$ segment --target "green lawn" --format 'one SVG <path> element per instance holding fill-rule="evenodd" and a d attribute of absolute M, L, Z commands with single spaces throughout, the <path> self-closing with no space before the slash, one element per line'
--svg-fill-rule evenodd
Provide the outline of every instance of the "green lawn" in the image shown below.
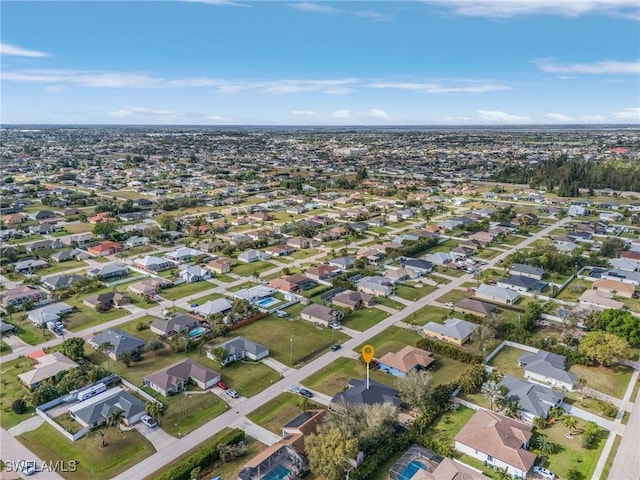
<path fill-rule="evenodd" d="M 348 385 L 348 381 L 352 379 L 362 380 L 366 378 L 366 366 L 355 359 L 341 357 L 316 372 L 302 381 L 302 385 L 325 394 L 332 396 L 345 389 Z M 395 387 L 397 378 L 391 375 L 381 372 L 371 365 L 370 370 L 370 379 Z"/>
<path fill-rule="evenodd" d="M 377 303 L 397 310 L 401 310 L 405 308 L 407 306 L 406 305 L 386 297 L 379 297 L 375 299 Z"/>
<path fill-rule="evenodd" d="M 495 249 L 489 248 L 483 248 L 476 253 L 475 257 L 481 258 L 484 259 L 489 260 L 494 258 L 503 252 L 500 251 Z"/>
<path fill-rule="evenodd" d="M 18 359 L 3 363 L 1 367 L 0 410 L 0 426 L 6 429 L 10 428 L 27 419 L 33 415 L 35 411 L 34 407 L 29 403 L 29 393 L 22 384 L 17 375 L 31 370 L 35 362 L 29 358 L 18 358 Z M 28 410 L 23 414 L 18 415 L 12 411 L 11 407 L 13 400 L 23 397 L 27 400 Z"/>
<path fill-rule="evenodd" d="M 471 418 L 475 412 L 473 409 L 461 406 L 456 410 L 450 410 L 441 415 L 429 428 L 429 434 L 430 436 L 446 442 L 453 446 L 454 442 L 454 438 L 462 428 Z"/>
<path fill-rule="evenodd" d="M 201 282 L 187 283 L 165 289 L 160 292 L 161 296 L 169 300 L 177 300 L 188 296 L 192 296 L 204 291 L 215 287 L 215 285 L 205 281 L 199 281 Z"/>
<path fill-rule="evenodd" d="M 219 293 L 212 293 L 201 297 L 197 297 L 193 299 L 193 302 L 199 304 L 197 305 L 202 305 L 208 301 L 212 301 L 220 298 L 224 298 L 225 297 L 223 294 Z"/>
<path fill-rule="evenodd" d="M 7 344 L 4 341 L 0 340 L 0 356 L 9 354 L 12 352 L 12 348 Z"/>
<path fill-rule="evenodd" d="M 81 300 L 74 297 L 64 301 L 75 307 L 74 312 L 70 315 L 65 316 L 64 320 L 67 329 L 74 332 L 97 326 L 106 322 L 129 315 L 129 312 L 123 309 L 113 308 L 107 312 L 99 313 L 84 305 Z"/>
<path fill-rule="evenodd" d="M 395 294 L 399 297 L 411 301 L 416 301 L 430 293 L 434 292 L 438 287 L 430 285 L 419 286 L 415 286 L 407 284 L 400 284 L 395 287 Z"/>
<path fill-rule="evenodd" d="M 62 272 L 69 270 L 85 267 L 89 267 L 86 263 L 82 261 L 76 261 L 72 261 L 62 262 L 49 261 L 50 266 L 46 268 L 40 269 L 36 272 L 40 276 L 44 276 Z"/>
<path fill-rule="evenodd" d="M 459 378 L 463 371 L 467 369 L 470 365 L 436 354 L 432 355 L 435 360 L 434 367 L 430 370 L 433 376 L 432 380 L 434 385 L 438 385 L 451 382 Z"/>
<path fill-rule="evenodd" d="M 442 303 L 453 302 L 454 304 L 463 299 L 472 297 L 473 293 L 462 290 L 455 289 L 443 295 L 436 299 L 436 301 Z"/>
<path fill-rule="evenodd" d="M 581 279 L 575 278 L 558 294 L 556 298 L 567 301 L 571 301 L 575 302 L 585 290 L 593 288 L 593 282 Z"/>
<path fill-rule="evenodd" d="M 168 397 L 159 397 L 165 405 L 163 413 L 160 417 L 160 426 L 169 434 L 179 438 L 196 429 L 226 411 L 231 407 L 213 393 L 209 392 L 202 392 L 198 387 L 188 387 L 194 390 Z"/>
<path fill-rule="evenodd" d="M 239 263 L 232 269 L 234 273 L 240 276 L 250 277 L 255 273 L 261 273 L 276 267 L 273 263 L 266 261 L 256 261 L 258 262 L 246 263 Z"/>
<path fill-rule="evenodd" d="M 623 365 L 616 365 L 608 368 L 600 366 L 596 367 L 588 367 L 576 364 L 571 366 L 569 370 L 585 380 L 588 387 L 615 397 L 622 399 L 631 378 L 633 371 L 631 368 Z"/>
<path fill-rule="evenodd" d="M 258 342 L 268 347 L 270 351 L 270 356 L 287 365 L 292 366 L 302 362 L 307 362 L 320 354 L 325 352 L 335 343 L 342 343 L 349 338 L 346 334 L 327 328 L 317 327 L 304 320 L 289 320 L 295 316 L 295 308 L 287 309 L 289 317 L 282 319 L 272 315 L 234 331 L 234 334 L 241 335 Z M 291 356 L 291 345 L 293 345 L 293 363 Z M 293 343 L 289 340 L 293 336 Z"/>
<path fill-rule="evenodd" d="M 46 329 L 36 328 L 32 322 L 23 316 L 24 319 L 12 322 L 17 327 L 17 336 L 25 342 L 31 345 L 37 345 L 46 341 L 56 338 L 54 334 L 50 330 Z"/>
<path fill-rule="evenodd" d="M 251 282 L 247 282 L 228 288 L 227 291 L 232 292 L 236 292 L 245 289 L 253 287 L 259 285 L 259 284 Z"/>
<path fill-rule="evenodd" d="M 362 309 L 356 310 L 348 314 L 342 322 L 345 326 L 359 331 L 363 331 L 368 329 L 390 315 L 389 313 L 376 308 L 364 308 Z"/>
<path fill-rule="evenodd" d="M 307 249 L 297 250 L 290 255 L 292 258 L 300 260 L 308 258 L 319 254 L 323 251 L 319 249 L 309 248 L 311 249 Z"/>
<path fill-rule="evenodd" d="M 91 232 L 93 228 L 93 225 L 86 223 L 73 223 L 64 225 L 65 230 L 71 234 L 75 234 Z"/>
<path fill-rule="evenodd" d="M 416 332 L 403 328 L 392 326 L 379 333 L 365 343 L 374 346 L 375 352 L 374 357 L 379 358 L 389 352 L 396 352 L 408 345 L 415 345 L 416 341 L 421 338 Z M 363 344 L 354 349 L 358 353 L 360 354 Z"/>
<path fill-rule="evenodd" d="M 565 402 L 576 407 L 583 409 L 600 416 L 607 418 L 603 414 L 603 409 L 607 403 L 603 401 L 595 398 L 582 397 L 584 396 L 580 393 L 575 391 L 573 392 L 565 392 Z M 624 424 L 624 418 L 623 421 Z"/>
<path fill-rule="evenodd" d="M 444 242 L 428 250 L 428 253 L 447 253 L 453 248 L 457 247 L 458 243 L 457 241 L 450 239 L 449 239 Z"/>
<path fill-rule="evenodd" d="M 563 426 L 561 420 L 551 427 L 538 432 L 560 446 L 560 451 L 552 456 L 545 462 L 544 466 L 555 473 L 560 478 L 567 478 L 568 472 L 571 468 L 575 468 L 580 471 L 585 479 L 590 479 L 596 466 L 603 448 L 606 441 L 607 432 L 604 429 L 600 440 L 596 448 L 592 449 L 586 449 L 581 446 L 581 436 L 580 432 L 586 422 L 577 418 L 578 426 L 572 439 L 566 438 L 567 429 Z"/>
<path fill-rule="evenodd" d="M 96 480 L 109 479 L 137 464 L 142 460 L 155 452 L 153 446 L 136 430 L 121 433 L 114 427 L 108 428 L 105 437 L 108 443 L 106 447 L 101 447 L 101 439 L 92 433 L 75 442 L 69 441 L 52 427 L 46 423 L 35 430 L 23 434 L 17 437 L 25 446 L 43 460 L 52 462 L 77 460 L 79 468 L 74 472 L 57 472 L 64 477 L 75 480 Z"/>
<path fill-rule="evenodd" d="M 282 435 L 282 428 L 285 424 L 294 419 L 297 415 L 303 411 L 300 407 L 303 403 L 304 397 L 288 392 L 282 392 L 271 400 L 247 415 L 247 418 L 253 422 L 279 435 Z M 308 408 L 315 408 L 314 404 Z"/>
<path fill-rule="evenodd" d="M 218 281 L 225 283 L 229 283 L 235 281 L 235 279 L 225 274 L 221 274 L 215 273 L 213 278 Z"/>
<path fill-rule="evenodd" d="M 514 235 L 509 235 L 508 237 L 504 239 L 500 242 L 502 245 L 515 246 L 526 240 L 526 237 L 522 237 Z"/>
<path fill-rule="evenodd" d="M 526 351 L 516 348 L 505 346 L 499 352 L 496 356 L 492 358 L 488 365 L 492 366 L 498 369 L 502 374 L 516 376 L 514 377 L 524 378 L 524 370 L 518 366 L 518 360 L 522 354 L 527 353 Z"/>
<path fill-rule="evenodd" d="M 120 325 L 118 328 L 131 334 L 147 342 L 158 339 L 158 335 L 154 333 L 149 329 L 148 325 L 160 317 L 148 315 L 142 317 L 128 322 Z M 148 327 L 138 331 L 137 326 L 142 323 L 144 324 Z"/>
<path fill-rule="evenodd" d="M 451 310 L 451 309 L 427 305 L 416 312 L 409 317 L 405 318 L 405 322 L 415 325 L 424 325 L 430 322 L 444 323 L 447 318 L 452 318 L 457 314 Z"/>
<path fill-rule="evenodd" d="M 224 479 L 233 479 L 237 478 L 239 473 L 243 470 L 248 460 L 252 458 L 264 450 L 268 446 L 246 435 L 247 448 L 244 455 L 229 462 L 221 464 L 210 469 L 205 469 L 202 473 L 206 475 L 202 478 L 212 478 L 219 476 Z"/>
<path fill-rule="evenodd" d="M 243 361 L 237 361 L 226 366 L 221 367 L 215 363 L 210 364 L 214 369 L 222 374 L 222 380 L 244 397 L 250 397 L 262 391 L 280 379 L 280 374 L 264 364 L 259 362 Z"/>

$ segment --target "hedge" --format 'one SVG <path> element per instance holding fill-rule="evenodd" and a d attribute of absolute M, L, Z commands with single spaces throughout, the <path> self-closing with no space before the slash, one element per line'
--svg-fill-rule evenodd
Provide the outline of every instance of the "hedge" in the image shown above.
<path fill-rule="evenodd" d="M 159 480 L 190 480 L 191 476 L 190 473 L 195 468 L 200 467 L 204 470 L 214 464 L 220 457 L 218 449 L 219 445 L 235 444 L 245 440 L 245 432 L 239 429 L 233 429 L 226 431 L 222 431 L 208 442 L 200 446 L 197 452 L 192 454 L 175 465 L 157 478 Z"/>
<path fill-rule="evenodd" d="M 407 431 L 402 434 L 392 437 L 386 442 L 380 446 L 370 455 L 366 456 L 361 465 L 350 473 L 349 478 L 356 480 L 366 480 L 374 474 L 379 473 L 380 466 L 389 460 L 393 454 L 406 449 L 413 443 L 413 439 Z"/>
<path fill-rule="evenodd" d="M 435 340 L 428 338 L 422 338 L 416 341 L 416 347 L 429 351 L 433 353 L 442 355 L 449 358 L 470 364 L 481 364 L 484 360 L 482 356 L 480 355 L 470 353 L 454 345 Z"/>

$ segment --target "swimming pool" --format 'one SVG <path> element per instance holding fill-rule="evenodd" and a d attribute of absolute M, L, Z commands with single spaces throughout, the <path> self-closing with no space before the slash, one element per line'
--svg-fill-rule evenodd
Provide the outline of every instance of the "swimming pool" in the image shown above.
<path fill-rule="evenodd" d="M 264 298 L 258 302 L 257 303 L 258 306 L 266 308 L 270 306 L 280 302 L 281 301 L 272 297 L 267 297 L 265 298 Z"/>
<path fill-rule="evenodd" d="M 278 465 L 265 476 L 261 478 L 264 480 L 282 480 L 287 478 L 291 474 L 291 470 L 281 465 Z"/>
<path fill-rule="evenodd" d="M 202 327 L 198 327 L 189 331 L 188 335 L 190 338 L 194 338 L 199 336 L 203 334 L 206 330 L 206 328 Z"/>
<path fill-rule="evenodd" d="M 426 466 L 420 461 L 414 460 L 409 463 L 404 469 L 400 475 L 399 474 L 398 480 L 409 480 L 420 470 L 427 470 Z"/>

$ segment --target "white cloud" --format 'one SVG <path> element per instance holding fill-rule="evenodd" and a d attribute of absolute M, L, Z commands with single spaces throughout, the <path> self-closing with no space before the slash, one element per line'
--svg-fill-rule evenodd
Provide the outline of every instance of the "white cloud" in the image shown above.
<path fill-rule="evenodd" d="M 157 110 L 140 107 L 126 107 L 119 110 L 113 111 L 109 113 L 111 116 L 120 118 L 124 117 L 128 117 L 134 115 L 159 116 L 163 117 L 168 116 L 174 116 L 176 112 L 169 110 Z"/>
<path fill-rule="evenodd" d="M 314 111 L 302 110 L 295 110 L 291 112 L 293 113 L 292 114 L 297 116 L 310 117 L 315 115 L 316 114 Z"/>
<path fill-rule="evenodd" d="M 395 89 L 406 90 L 437 94 L 440 93 L 484 93 L 493 91 L 510 90 L 513 88 L 505 85 L 495 84 L 454 85 L 446 86 L 436 83 L 395 82 L 376 82 L 368 85 L 370 88 L 385 89 Z"/>
<path fill-rule="evenodd" d="M 390 120 L 388 113 L 383 110 L 374 108 L 365 113 L 364 116 L 368 117 L 369 118 L 381 120 L 386 120 L 386 121 Z"/>
<path fill-rule="evenodd" d="M 591 74 L 640 74 L 640 60 L 628 62 L 607 60 L 591 63 L 571 63 L 567 64 L 555 63 L 547 58 L 534 61 L 541 70 L 549 73 L 570 74 L 574 73 Z"/>
<path fill-rule="evenodd" d="M 212 121 L 221 122 L 229 122 L 232 120 L 230 119 L 225 117 L 214 115 L 207 115 L 207 119 Z"/>
<path fill-rule="evenodd" d="M 611 116 L 615 119 L 620 120 L 624 120 L 632 122 L 640 122 L 640 107 L 635 107 L 633 108 L 628 108 L 622 111 L 612 113 Z"/>
<path fill-rule="evenodd" d="M 591 14 L 601 14 L 632 19 L 640 20 L 637 0 L 506 0 L 423 0 L 424 3 L 441 6 L 452 10 L 456 14 L 463 16 L 498 18 L 508 18 L 529 15 L 554 15 L 568 17 L 576 17 Z"/>
<path fill-rule="evenodd" d="M 45 86 L 44 88 L 44 91 L 48 93 L 58 93 L 62 92 L 65 88 L 64 86 L 60 85 L 53 85 L 49 86 Z"/>
<path fill-rule="evenodd" d="M 480 119 L 484 121 L 493 122 L 508 123 L 523 122 L 528 120 L 528 118 L 523 116 L 514 115 L 499 111 L 485 110 L 479 110 Z"/>
<path fill-rule="evenodd" d="M 379 12 L 368 10 L 349 10 L 326 5 L 308 2 L 297 3 L 289 4 L 290 7 L 304 12 L 324 14 L 346 14 L 378 21 L 387 21 L 391 19 L 391 16 Z"/>
<path fill-rule="evenodd" d="M 4 80 L 17 81 L 22 82 L 45 83 L 65 84 L 89 87 L 122 88 L 136 88 L 157 86 L 162 83 L 162 79 L 151 77 L 143 73 L 127 72 L 99 72 L 64 70 L 42 69 L 32 69 L 10 72 L 0 72 L 0 78 Z"/>
<path fill-rule="evenodd" d="M 47 53 L 27 49 L 13 45 L 5 43 L 0 43 L 0 55 L 14 56 L 31 57 L 46 57 L 51 56 Z"/>
<path fill-rule="evenodd" d="M 201 3 L 216 6 L 221 6 L 242 7 L 248 7 L 251 5 L 236 2 L 227 0 L 183 0 L 181 1 L 192 3 Z"/>
<path fill-rule="evenodd" d="M 565 115 L 561 113 L 550 112 L 543 115 L 547 118 L 551 120 L 561 122 L 565 122 L 574 120 L 572 117 Z"/>
<path fill-rule="evenodd" d="M 467 122 L 471 120 L 472 120 L 472 118 L 467 116 L 446 116 L 442 119 L 446 122 Z"/>
<path fill-rule="evenodd" d="M 346 109 L 341 109 L 343 110 L 337 110 L 333 112 L 332 113 L 331 117 L 335 119 L 340 119 L 342 120 L 351 118 L 351 114 L 350 110 Z"/>

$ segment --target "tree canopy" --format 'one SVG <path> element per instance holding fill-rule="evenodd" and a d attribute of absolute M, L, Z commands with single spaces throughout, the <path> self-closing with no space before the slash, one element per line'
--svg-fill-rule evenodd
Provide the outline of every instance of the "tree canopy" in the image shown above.
<path fill-rule="evenodd" d="M 357 439 L 348 437 L 337 426 L 328 426 L 325 424 L 320 426 L 315 434 L 311 434 L 305 437 L 305 450 L 310 463 L 311 469 L 314 474 L 327 480 L 339 480 L 345 477 L 345 469 L 347 465 L 346 460 L 355 458 L 358 450 L 358 444 Z"/>
<path fill-rule="evenodd" d="M 616 309 L 608 309 L 601 312 L 595 312 L 590 314 L 586 322 L 586 326 L 591 330 L 608 332 L 626 340 L 630 345 L 635 346 L 640 345 L 640 323 L 630 312 Z"/>
<path fill-rule="evenodd" d="M 629 346 L 627 341 L 613 334 L 600 331 L 596 331 L 587 333 L 580 342 L 579 351 L 595 362 L 605 366 L 609 366 L 627 355 Z"/>

